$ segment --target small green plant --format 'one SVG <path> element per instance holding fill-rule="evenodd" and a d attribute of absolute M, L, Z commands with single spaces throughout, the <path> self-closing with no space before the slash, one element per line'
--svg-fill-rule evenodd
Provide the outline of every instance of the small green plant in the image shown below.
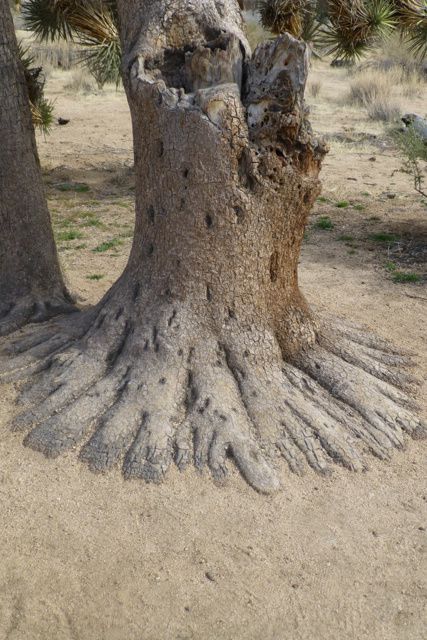
<path fill-rule="evenodd" d="M 394 283 L 416 283 L 420 281 L 421 280 L 420 276 L 414 273 L 407 272 L 395 271 L 392 279 Z"/>
<path fill-rule="evenodd" d="M 55 185 L 56 189 L 63 192 L 76 192 L 80 193 L 87 192 L 91 189 L 86 183 L 81 183 L 63 182 L 65 183 L 60 183 Z"/>
<path fill-rule="evenodd" d="M 348 235 L 342 235 L 338 237 L 338 240 L 344 242 L 351 242 L 355 240 L 356 239 L 352 236 Z"/>
<path fill-rule="evenodd" d="M 353 204 L 353 208 L 358 211 L 362 211 L 366 209 L 366 206 L 362 204 L 359 203 L 354 205 Z"/>
<path fill-rule="evenodd" d="M 57 236 L 58 241 L 71 241 L 76 239 L 80 239 L 84 237 L 82 233 L 76 230 L 68 230 L 70 231 L 66 231 L 58 233 Z"/>
<path fill-rule="evenodd" d="M 60 219 L 56 221 L 57 226 L 62 227 L 69 227 L 73 225 L 74 224 L 74 220 L 72 219 L 67 218 L 63 219 Z"/>
<path fill-rule="evenodd" d="M 324 196 L 321 196 L 317 198 L 317 202 L 322 203 L 329 203 L 330 201 L 330 199 Z"/>
<path fill-rule="evenodd" d="M 386 270 L 390 272 L 394 272 L 397 271 L 397 267 L 396 263 L 390 261 L 386 263 L 385 268 Z"/>
<path fill-rule="evenodd" d="M 94 252 L 100 253 L 105 252 L 117 246 L 122 244 L 122 240 L 118 238 L 113 238 L 112 240 L 108 241 L 106 241 L 102 243 L 93 249 Z"/>
<path fill-rule="evenodd" d="M 87 276 L 87 279 L 93 281 L 98 281 L 105 277 L 104 276 L 103 274 L 92 274 Z"/>
<path fill-rule="evenodd" d="M 104 228 L 105 225 L 96 217 L 89 216 L 85 216 L 84 222 L 80 223 L 82 227 L 91 227 Z"/>
<path fill-rule="evenodd" d="M 75 250 L 81 250 L 86 249 L 87 245 L 85 243 L 81 243 L 81 244 L 75 246 L 74 249 Z"/>
<path fill-rule="evenodd" d="M 378 232 L 380 233 L 371 234 L 369 237 L 372 241 L 380 243 L 389 243 L 396 242 L 397 238 L 396 236 L 388 233 L 382 232 Z"/>
<path fill-rule="evenodd" d="M 334 203 L 337 208 L 347 208 L 351 205 L 350 204 L 348 201 L 344 200 Z"/>
<path fill-rule="evenodd" d="M 425 174 L 423 170 L 422 162 L 427 162 L 427 145 L 423 136 L 418 132 L 413 123 L 411 123 L 402 131 L 392 131 L 391 135 L 399 150 L 402 157 L 402 166 L 401 171 L 411 176 L 415 190 L 424 197 L 427 197 L 427 185 L 425 185 Z"/>
<path fill-rule="evenodd" d="M 322 216 L 316 221 L 315 225 L 318 229 L 327 230 L 333 229 L 334 225 L 330 218 L 326 216 Z"/>

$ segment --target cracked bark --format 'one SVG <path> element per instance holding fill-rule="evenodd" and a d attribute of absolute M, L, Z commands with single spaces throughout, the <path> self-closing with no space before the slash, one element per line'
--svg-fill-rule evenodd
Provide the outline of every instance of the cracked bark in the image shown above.
<path fill-rule="evenodd" d="M 0 211 L 0 336 L 8 333 L 29 322 L 41 321 L 53 316 L 73 309 L 72 301 L 62 280 L 43 186 L 30 110 L 27 87 L 23 69 L 19 59 L 17 44 L 8 2 L 3 0 L 0 5 Z"/>
<path fill-rule="evenodd" d="M 279 487 L 279 458 L 283 457 L 293 472 L 302 473 L 307 464 L 321 474 L 329 473 L 333 462 L 355 471 L 366 470 L 366 452 L 387 460 L 393 448 L 405 446 L 404 433 L 420 438 L 425 432 L 406 389 L 412 387 L 411 377 L 401 371 L 408 360 L 375 336 L 337 321 L 320 322 L 310 311 L 298 287 L 297 266 L 307 215 L 320 190 L 318 176 L 325 148 L 312 134 L 303 98 L 308 65 L 306 45 L 287 35 L 259 47 L 251 57 L 235 0 L 161 0 L 149 3 L 135 0 L 118 2 L 124 55 L 124 79 L 132 116 L 137 177 L 135 238 L 126 271 L 98 305 L 75 321 L 56 320 L 39 331 L 27 331 L 8 342 L 4 349 L 13 356 L 3 367 L 4 380 L 26 380 L 20 395 L 22 410 L 12 427 L 28 431 L 25 443 L 51 457 L 78 446 L 81 459 L 97 472 L 121 463 L 125 476 L 160 482 L 173 460 L 182 471 L 192 461 L 200 471 L 208 467 L 218 481 L 225 477 L 231 457 L 247 481 L 256 489 L 266 493 Z"/>

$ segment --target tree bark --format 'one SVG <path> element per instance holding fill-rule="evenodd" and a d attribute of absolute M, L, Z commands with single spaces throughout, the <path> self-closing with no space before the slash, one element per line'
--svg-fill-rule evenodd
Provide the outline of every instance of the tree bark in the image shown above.
<path fill-rule="evenodd" d="M 0 0 L 0 230 L 0 336 L 28 322 L 40 321 L 72 309 L 72 300 L 67 292 L 62 279 L 43 186 L 24 72 L 20 61 L 12 18 L 7 0 Z"/>
<path fill-rule="evenodd" d="M 181 470 L 192 460 L 198 469 L 209 468 L 216 479 L 224 478 L 230 456 L 248 482 L 259 491 L 270 492 L 279 486 L 278 457 L 283 456 L 293 471 L 301 473 L 307 463 L 319 473 L 329 473 L 331 461 L 353 470 L 365 470 L 364 450 L 386 459 L 394 447 L 404 446 L 404 431 L 421 437 L 425 427 L 411 412 L 412 401 L 404 390 L 412 379 L 398 368 L 407 361 L 390 346 L 374 336 L 334 320 L 322 323 L 314 317 L 298 288 L 297 267 L 306 219 L 320 188 L 318 174 L 326 148 L 312 134 L 303 97 L 308 67 L 306 45 L 288 35 L 262 45 L 250 56 L 237 0 L 122 0 L 118 2 L 124 55 L 123 72 L 132 117 L 137 181 L 135 238 L 126 271 L 97 307 L 74 323 L 63 322 L 24 336 L 8 345 L 14 355 L 3 378 L 13 380 L 36 374 L 22 390 L 23 413 L 14 422 L 15 429 L 30 429 L 25 444 L 52 456 L 83 442 L 80 457 L 98 472 L 122 463 L 125 475 L 159 482 L 174 459 Z"/>

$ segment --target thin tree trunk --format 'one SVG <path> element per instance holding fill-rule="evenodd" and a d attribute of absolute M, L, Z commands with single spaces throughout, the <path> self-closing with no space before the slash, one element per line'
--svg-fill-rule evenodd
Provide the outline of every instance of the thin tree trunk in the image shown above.
<path fill-rule="evenodd" d="M 251 58 L 236 0 L 120 0 L 119 5 L 124 56 L 124 78 L 132 116 L 137 179 L 135 239 L 126 271 L 96 308 L 58 333 L 56 325 L 10 346 L 16 354 L 4 375 L 9 381 L 39 371 L 20 397 L 25 409 L 13 424 L 16 429 L 32 429 L 24 442 L 52 457 L 82 442 L 81 458 L 99 472 L 120 462 L 126 476 L 161 481 L 173 459 L 181 470 L 192 460 L 200 470 L 208 466 L 217 480 L 225 476 L 228 456 L 233 458 L 246 480 L 259 491 L 268 492 L 278 488 L 278 457 L 283 455 L 293 472 L 302 473 L 306 462 L 319 473 L 329 473 L 331 461 L 353 470 L 365 470 L 364 449 L 383 459 L 403 443 L 403 432 L 421 436 L 425 428 L 410 411 L 411 399 L 400 389 L 411 384 L 411 378 L 397 369 L 406 359 L 374 336 L 330 319 L 322 324 L 314 318 L 298 288 L 297 267 L 306 218 L 320 189 L 318 175 L 325 148 L 312 134 L 303 97 L 307 73 L 306 45 L 287 35 L 259 47 Z"/>
<path fill-rule="evenodd" d="M 41 321 L 72 308 L 71 299 L 65 288 L 61 274 L 43 187 L 24 71 L 20 62 L 14 28 L 8 0 L 0 0 L 0 233 L 0 336 L 30 321 Z"/>

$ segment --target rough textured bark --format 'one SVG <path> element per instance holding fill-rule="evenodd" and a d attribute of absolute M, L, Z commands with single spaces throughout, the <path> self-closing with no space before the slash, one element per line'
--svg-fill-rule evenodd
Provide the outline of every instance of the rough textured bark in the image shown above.
<path fill-rule="evenodd" d="M 0 231 L 0 336 L 31 321 L 40 321 L 72 309 L 71 299 L 65 288 L 61 275 L 40 170 L 24 72 L 19 59 L 17 44 L 8 0 L 0 0 Z"/>
<path fill-rule="evenodd" d="M 23 410 L 13 426 L 29 430 L 25 443 L 53 457 L 74 446 L 82 446 L 80 456 L 96 472 L 122 463 L 125 476 L 161 481 L 173 459 L 181 470 L 193 460 L 198 469 L 208 467 L 219 480 L 227 473 L 227 459 L 232 457 L 245 478 L 256 489 L 265 493 L 279 487 L 278 460 L 283 455 L 292 470 L 300 474 L 306 463 L 320 473 L 329 473 L 331 461 L 353 470 L 366 469 L 364 451 L 388 459 L 391 449 L 404 445 L 404 432 L 421 437 L 425 428 L 411 412 L 412 401 L 403 388 L 411 386 L 411 378 L 399 369 L 407 360 L 376 337 L 334 320 L 316 321 L 298 288 L 297 265 L 306 219 L 319 190 L 318 174 L 326 147 L 312 135 L 303 98 L 308 66 L 306 46 L 288 35 L 260 46 L 251 58 L 236 0 L 122 0 L 119 4 L 124 55 L 124 77 L 133 123 L 137 179 L 135 240 L 125 273 L 95 309 L 82 315 L 79 322 L 55 322 L 40 332 L 28 332 L 8 344 L 12 357 L 2 377 L 11 381 L 36 374 L 21 390 Z"/>

